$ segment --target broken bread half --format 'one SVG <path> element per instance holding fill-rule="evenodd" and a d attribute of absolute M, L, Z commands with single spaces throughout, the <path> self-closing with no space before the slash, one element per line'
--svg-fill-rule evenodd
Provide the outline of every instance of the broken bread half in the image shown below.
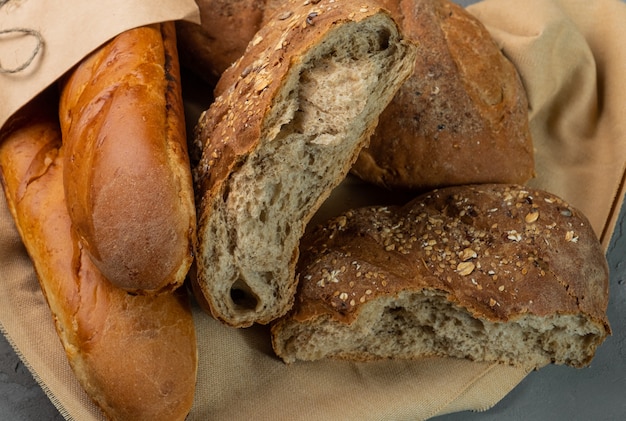
<path fill-rule="evenodd" d="M 402 206 L 366 207 L 350 211 L 308 231 L 301 243 L 301 256 L 297 266 L 300 282 L 292 311 L 271 326 L 274 351 L 286 362 L 332 358 L 363 360 L 395 358 L 410 359 L 432 356 L 443 356 L 509 364 L 534 369 L 553 363 L 580 367 L 588 364 L 610 331 L 606 313 L 608 301 L 608 267 L 600 244 L 585 216 L 554 194 L 515 185 L 491 184 L 445 188 L 423 195 Z"/>
<path fill-rule="evenodd" d="M 335 1 L 287 2 L 254 37 L 243 57 L 223 74 L 216 88 L 217 99 L 200 117 L 196 130 L 195 147 L 202 149 L 202 156 L 194 170 L 198 211 L 197 269 L 194 288 L 213 316 L 231 326 L 245 327 L 255 323 L 265 324 L 285 314 L 292 305 L 296 287 L 295 269 L 299 242 L 308 221 L 334 188 L 342 181 L 375 127 L 379 115 L 412 71 L 416 46 L 404 41 L 395 22 L 387 12 L 369 2 Z"/>

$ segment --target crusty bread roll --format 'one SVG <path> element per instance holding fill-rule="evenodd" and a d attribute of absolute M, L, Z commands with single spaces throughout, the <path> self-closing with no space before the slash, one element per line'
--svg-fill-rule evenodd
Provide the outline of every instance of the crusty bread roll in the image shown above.
<path fill-rule="evenodd" d="M 463 8 L 449 0 L 383 0 L 400 23 L 406 37 L 420 43 L 413 75 L 406 81 L 384 112 L 367 148 L 363 149 L 352 171 L 364 180 L 395 190 L 429 190 L 437 187 L 477 183 L 525 183 L 534 176 L 534 152 L 529 128 L 528 101 L 525 90 L 514 66 L 502 53 L 483 25 Z"/>
<path fill-rule="evenodd" d="M 135 293 L 155 293 L 174 289 L 182 284 L 191 264 L 193 239 L 195 232 L 195 210 L 181 91 L 174 24 L 167 22 L 129 30 L 119 35 L 84 59 L 63 82 L 59 113 L 65 149 L 64 184 L 70 216 L 85 250 L 98 268 L 114 285 Z"/>
<path fill-rule="evenodd" d="M 608 298 L 608 268 L 601 246 L 585 217 L 563 200 L 546 192 L 513 185 L 492 184 L 443 188 L 416 198 L 404 206 L 366 207 L 351 211 L 309 231 L 303 238 L 297 271 L 300 283 L 292 312 L 271 326 L 274 350 L 284 361 L 313 360 L 329 357 L 362 360 L 389 358 L 412 359 L 430 356 L 448 356 L 537 368 L 551 362 L 579 367 L 590 363 L 596 349 L 610 332 L 606 313 Z"/>
<path fill-rule="evenodd" d="M 63 183 L 64 147 L 62 147 L 57 111 L 58 98 L 47 98 L 43 101 L 35 102 L 14 117 L 0 136 L 0 173 L 9 208 L 25 246 L 32 260 L 43 293 L 51 310 L 56 329 L 70 364 L 80 383 L 87 393 L 111 420 L 184 420 L 192 405 L 195 388 L 197 357 L 194 326 L 188 298 L 183 287 L 175 292 L 151 296 L 132 295 L 115 287 L 99 273 L 72 232 L 66 204 Z"/>
<path fill-rule="evenodd" d="M 250 0 L 196 0 L 200 12 L 201 24 L 181 20 L 176 23 L 176 27 L 181 64 L 193 71 L 205 81 L 211 84 L 215 84 L 223 72 L 231 65 L 240 58 L 253 36 L 261 27 L 264 14 L 266 1 Z"/>
<path fill-rule="evenodd" d="M 194 174 L 196 182 L 198 214 L 198 238 L 196 252 L 198 290 L 202 291 L 215 317 L 232 326 L 242 327 L 257 323 L 267 323 L 285 313 L 292 304 L 295 287 L 294 271 L 300 237 L 307 222 L 329 193 L 345 176 L 375 125 L 378 116 L 400 85 L 411 72 L 414 59 L 414 46 L 403 41 L 394 20 L 378 7 L 363 1 L 322 1 L 316 2 L 289 2 L 256 34 L 244 56 L 222 76 L 216 89 L 221 94 L 199 120 L 196 137 L 203 154 Z"/>

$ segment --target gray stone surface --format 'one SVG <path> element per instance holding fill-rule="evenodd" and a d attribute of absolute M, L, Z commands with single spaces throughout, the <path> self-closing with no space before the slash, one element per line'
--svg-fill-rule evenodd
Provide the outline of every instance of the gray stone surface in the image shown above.
<path fill-rule="evenodd" d="M 51 421 L 59 421 L 63 419 L 31 374 L 18 357 L 9 343 L 4 336 L 0 334 L 0 420 L 13 421 L 28 421 L 32 420 Z"/>

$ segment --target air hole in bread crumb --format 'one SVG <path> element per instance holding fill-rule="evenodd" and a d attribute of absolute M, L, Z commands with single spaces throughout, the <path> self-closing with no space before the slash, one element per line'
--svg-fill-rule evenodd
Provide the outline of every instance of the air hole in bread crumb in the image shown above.
<path fill-rule="evenodd" d="M 379 33 L 379 48 L 382 52 L 383 51 L 390 47 L 390 42 L 391 34 L 388 30 L 381 30 Z"/>
<path fill-rule="evenodd" d="M 232 300 L 235 306 L 243 310 L 255 310 L 258 304 L 259 300 L 245 281 L 239 278 L 231 287 L 230 294 Z"/>

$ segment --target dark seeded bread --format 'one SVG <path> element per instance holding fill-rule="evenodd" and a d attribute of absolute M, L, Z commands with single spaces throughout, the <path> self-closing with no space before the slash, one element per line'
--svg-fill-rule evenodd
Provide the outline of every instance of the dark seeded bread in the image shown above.
<path fill-rule="evenodd" d="M 525 183 L 534 176 L 534 151 L 529 127 L 528 102 L 525 90 L 514 66 L 503 54 L 481 22 L 460 6 L 448 0 L 384 0 L 400 23 L 406 37 L 419 43 L 418 55 L 413 75 L 404 84 L 380 117 L 380 122 L 367 148 L 363 150 L 352 171 L 364 180 L 395 190 L 406 189 L 426 191 L 437 187 L 478 183 Z"/>
<path fill-rule="evenodd" d="M 198 226 L 196 291 L 200 292 L 215 317 L 232 326 L 243 327 L 256 323 L 267 323 L 284 314 L 292 305 L 296 282 L 294 275 L 299 241 L 307 222 L 336 185 L 343 179 L 376 125 L 378 116 L 405 79 L 410 75 L 415 58 L 414 45 L 404 42 L 395 23 L 387 13 L 365 1 L 287 2 L 252 40 L 244 56 L 224 73 L 216 89 L 219 96 L 199 120 L 195 145 L 204 151 L 194 174 L 197 188 Z"/>
<path fill-rule="evenodd" d="M 608 295 L 608 269 L 601 247 L 586 218 L 565 202 L 552 194 L 515 185 L 478 185 L 442 189 L 415 199 L 403 207 L 367 207 L 352 211 L 310 231 L 302 240 L 302 253 L 297 267 L 300 283 L 293 310 L 271 327 L 274 350 L 284 361 L 314 360 L 328 357 L 361 360 L 392 358 L 412 359 L 427 356 L 447 356 L 497 362 L 536 368 L 552 362 L 580 367 L 590 363 L 597 347 L 610 332 L 606 314 Z"/>

